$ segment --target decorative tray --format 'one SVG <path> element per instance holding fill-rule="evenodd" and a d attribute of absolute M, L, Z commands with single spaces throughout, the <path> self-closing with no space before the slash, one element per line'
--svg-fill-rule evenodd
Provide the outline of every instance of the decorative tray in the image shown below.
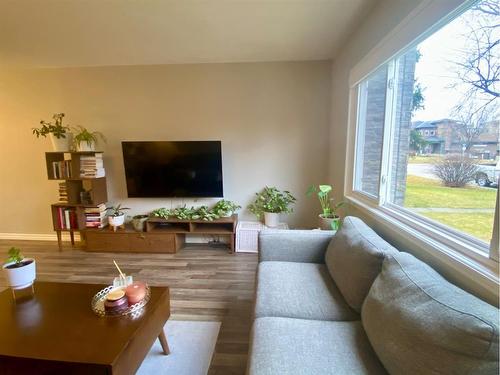
<path fill-rule="evenodd" d="M 143 308 L 149 301 L 151 296 L 150 288 L 146 284 L 146 293 L 144 298 L 139 302 L 135 304 L 131 305 L 125 310 L 115 313 L 111 313 L 105 310 L 104 306 L 104 302 L 108 293 L 111 291 L 122 287 L 109 286 L 99 291 L 93 298 L 91 302 L 91 307 L 94 313 L 100 316 L 105 316 L 109 317 L 130 315 L 134 318 L 139 316 L 142 314 Z"/>

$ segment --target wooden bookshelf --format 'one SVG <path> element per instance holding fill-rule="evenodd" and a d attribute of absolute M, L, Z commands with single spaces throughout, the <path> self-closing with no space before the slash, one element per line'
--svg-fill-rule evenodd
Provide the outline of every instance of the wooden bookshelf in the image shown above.
<path fill-rule="evenodd" d="M 100 204 L 107 202 L 107 184 L 106 177 L 81 177 L 80 174 L 81 167 L 80 156 L 93 156 L 103 153 L 99 151 L 87 152 L 68 152 L 46 152 L 45 157 L 46 163 L 47 179 L 55 181 L 64 182 L 67 196 L 67 202 L 58 202 L 51 205 L 53 227 L 57 234 L 59 249 L 62 250 L 62 232 L 70 232 L 71 244 L 74 245 L 74 232 L 78 232 L 82 235 L 86 228 L 85 207 L 94 207 Z M 81 199 L 81 193 L 85 191 L 89 192 L 89 199 L 83 203 Z M 65 225 L 68 221 L 69 214 L 69 228 Z"/>

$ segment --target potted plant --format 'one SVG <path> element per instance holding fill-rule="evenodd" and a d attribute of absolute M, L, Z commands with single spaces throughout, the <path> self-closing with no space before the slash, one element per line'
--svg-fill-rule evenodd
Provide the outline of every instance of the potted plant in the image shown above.
<path fill-rule="evenodd" d="M 92 132 L 81 126 L 76 127 L 78 128 L 74 128 L 76 133 L 74 136 L 74 144 L 78 151 L 95 151 L 95 147 L 98 142 L 99 138 L 104 142 L 106 142 L 106 139 L 102 133 L 96 131 Z"/>
<path fill-rule="evenodd" d="M 281 191 L 274 187 L 266 187 L 259 193 L 256 193 L 256 198 L 254 202 L 248 206 L 248 209 L 260 219 L 264 214 L 265 225 L 269 227 L 277 227 L 279 223 L 279 213 L 289 213 L 294 210 L 289 206 L 297 200 L 289 191 Z"/>
<path fill-rule="evenodd" d="M 145 224 L 148 218 L 148 215 L 143 215 L 145 214 L 141 215 L 137 215 L 133 216 L 132 220 L 132 224 L 135 230 L 140 232 L 144 231 L 145 228 Z"/>
<path fill-rule="evenodd" d="M 222 200 L 218 201 L 215 205 L 212 210 L 214 212 L 220 217 L 228 217 L 232 216 L 235 212 L 241 208 L 242 207 L 238 205 L 234 202 L 227 200 Z"/>
<path fill-rule="evenodd" d="M 332 190 L 332 185 L 317 185 L 319 186 L 311 185 L 307 191 L 306 195 L 310 196 L 314 193 L 316 193 L 318 197 L 322 210 L 322 212 L 319 216 L 319 225 L 321 229 L 326 230 L 338 230 L 340 227 L 340 218 L 336 212 L 345 202 L 341 201 L 333 205 L 333 198 L 330 198 L 330 194 Z"/>
<path fill-rule="evenodd" d="M 32 132 L 37 138 L 42 137 L 46 138 L 48 134 L 49 135 L 54 151 L 69 151 L 72 141 L 72 133 L 69 132 L 70 128 L 67 126 L 63 125 L 63 117 L 66 115 L 63 113 L 57 113 L 53 115 L 54 123 L 48 122 L 42 120 L 40 121 L 41 127 L 39 128 L 32 128 Z"/>
<path fill-rule="evenodd" d="M 31 258 L 24 258 L 20 252 L 20 248 L 11 247 L 8 252 L 8 256 L 7 260 L 2 267 L 6 275 L 8 285 L 13 289 L 22 289 L 32 285 L 36 277 L 36 267 L 35 260 Z"/>
<path fill-rule="evenodd" d="M 212 221 L 219 218 L 220 217 L 217 213 L 212 210 L 209 209 L 208 206 L 201 206 L 197 208 L 192 207 L 191 210 L 190 220 L 197 220 Z"/>
<path fill-rule="evenodd" d="M 116 205 L 118 206 L 114 206 L 106 208 L 107 211 L 109 211 L 108 216 L 108 220 L 111 227 L 116 231 L 116 227 L 123 226 L 125 221 L 125 213 L 122 211 L 127 210 L 131 208 L 121 207 L 121 204 Z"/>
<path fill-rule="evenodd" d="M 151 216 L 160 218 L 167 219 L 171 216 L 175 216 L 173 214 L 173 210 L 172 210 L 165 208 L 161 208 L 154 210 L 151 212 Z"/>

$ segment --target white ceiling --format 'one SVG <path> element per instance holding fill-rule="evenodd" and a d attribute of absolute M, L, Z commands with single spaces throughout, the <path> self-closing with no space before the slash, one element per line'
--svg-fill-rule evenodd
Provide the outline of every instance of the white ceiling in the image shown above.
<path fill-rule="evenodd" d="M 332 58 L 344 41 L 370 9 L 374 0 L 162 0 L 0 0 L 0 66 L 43 67 L 129 65 L 179 63 L 316 60 Z"/>

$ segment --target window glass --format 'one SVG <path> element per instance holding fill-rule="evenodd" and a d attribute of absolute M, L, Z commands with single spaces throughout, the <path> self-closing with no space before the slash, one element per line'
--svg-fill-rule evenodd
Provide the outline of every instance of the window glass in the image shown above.
<path fill-rule="evenodd" d="M 391 143 L 392 149 L 388 171 L 390 185 L 388 189 L 388 201 L 463 233 L 489 243 L 492 236 L 498 178 L 500 171 L 499 163 L 500 121 L 498 106 L 500 91 L 500 6 L 497 0 L 480 2 L 396 60 L 394 98 L 392 103 L 394 110 L 393 121 L 385 126 L 393 126 Z"/>
<path fill-rule="evenodd" d="M 385 117 L 388 69 L 387 65 L 381 68 L 359 84 L 357 137 L 354 189 L 368 194 L 375 197 L 379 197 L 380 171 L 381 167 L 382 149 Z"/>

